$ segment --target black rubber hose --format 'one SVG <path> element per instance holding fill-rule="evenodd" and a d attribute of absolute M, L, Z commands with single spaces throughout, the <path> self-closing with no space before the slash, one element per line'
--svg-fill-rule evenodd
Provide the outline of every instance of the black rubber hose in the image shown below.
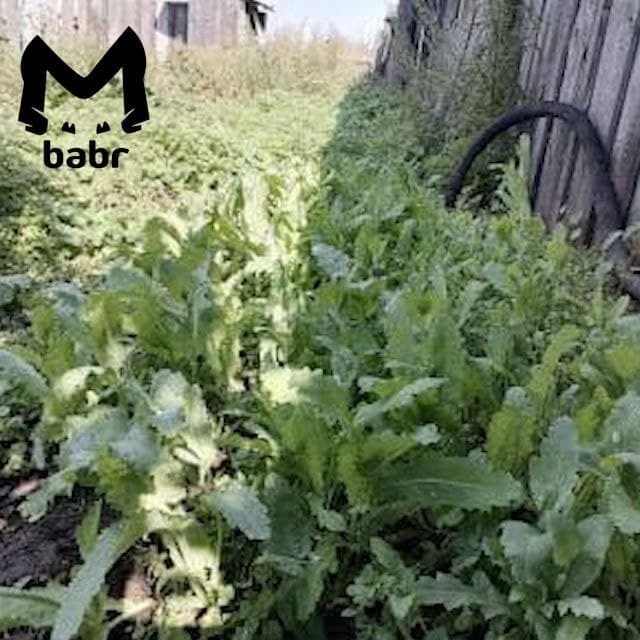
<path fill-rule="evenodd" d="M 445 191 L 445 202 L 448 209 L 454 208 L 461 192 L 467 175 L 478 156 L 498 137 L 517 125 L 541 118 L 547 117 L 560 119 L 570 125 L 576 134 L 579 142 L 586 153 L 590 168 L 593 173 L 594 194 L 596 217 L 597 243 L 601 246 L 606 258 L 612 261 L 621 284 L 629 294 L 640 301 L 640 277 L 630 272 L 631 256 L 622 236 L 625 220 L 617 193 L 610 174 L 609 155 L 595 127 L 585 112 L 571 105 L 557 102 L 542 102 L 537 104 L 517 106 L 502 114 L 476 138 L 451 177 Z"/>

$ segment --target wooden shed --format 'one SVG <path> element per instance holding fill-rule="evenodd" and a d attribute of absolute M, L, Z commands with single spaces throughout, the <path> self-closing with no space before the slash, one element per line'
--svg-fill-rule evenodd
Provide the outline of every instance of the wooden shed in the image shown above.
<path fill-rule="evenodd" d="M 153 0 L 0 0 L 0 38 L 23 47 L 36 33 L 53 43 L 58 39 L 72 44 L 75 39 L 96 41 L 107 47 L 127 26 L 131 26 L 142 38 L 149 53 L 153 51 L 162 54 L 175 47 L 192 46 L 212 46 L 233 44 L 258 34 L 266 28 L 270 7 L 257 0 L 183 0 L 179 1 Z"/>

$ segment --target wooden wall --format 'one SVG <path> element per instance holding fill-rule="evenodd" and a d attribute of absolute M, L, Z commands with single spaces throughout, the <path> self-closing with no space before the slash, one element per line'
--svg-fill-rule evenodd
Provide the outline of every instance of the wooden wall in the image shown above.
<path fill-rule="evenodd" d="M 520 81 L 524 101 L 553 100 L 567 102 L 587 111 L 611 154 L 611 172 L 629 223 L 640 223 L 640 0 L 523 0 Z M 546 119 L 536 125 L 532 148 L 532 188 L 537 213 L 546 219 L 550 226 L 571 214 L 584 221 L 589 219 L 593 204 L 592 181 L 581 151 L 567 125 Z M 490 0 L 398 0 L 398 11 L 390 22 L 395 40 L 410 34 L 416 13 L 422 12 L 439 28 L 430 34 L 431 56 L 449 59 L 450 77 L 455 78 L 455 68 L 482 43 L 485 29 L 482 9 Z M 389 77 L 389 69 L 394 69 L 394 47 L 387 47 L 387 59 L 381 59 L 380 70 Z M 410 45 L 415 55 L 415 38 Z"/>
<path fill-rule="evenodd" d="M 570 103 L 587 111 L 611 153 L 611 171 L 629 223 L 640 222 L 640 67 L 640 2 L 636 0 L 526 0 L 529 14 L 530 37 L 521 68 L 521 79 L 526 98 L 530 100 L 558 100 Z M 590 213 L 593 203 L 591 179 L 580 150 L 566 125 L 558 123 L 539 125 L 534 139 L 533 156 L 533 185 L 536 191 L 536 210 L 552 223 L 571 213 L 578 216 Z"/>
<path fill-rule="evenodd" d="M 35 35 L 39 34 L 53 44 L 58 39 L 71 47 L 74 39 L 97 41 L 104 47 L 113 42 L 126 26 L 131 26 L 142 38 L 148 53 L 154 52 L 164 53 L 175 44 L 163 31 L 163 16 L 167 14 L 166 8 L 168 4 L 162 0 L 0 0 L 0 38 L 22 47 Z M 188 45 L 207 46 L 231 44 L 247 36 L 248 27 L 243 0 L 188 0 Z"/>

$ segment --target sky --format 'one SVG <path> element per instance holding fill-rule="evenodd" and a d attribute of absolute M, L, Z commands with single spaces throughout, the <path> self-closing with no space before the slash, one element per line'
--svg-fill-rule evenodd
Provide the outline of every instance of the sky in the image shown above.
<path fill-rule="evenodd" d="M 355 40 L 369 42 L 374 38 L 386 14 L 389 0 L 276 0 L 274 3 L 276 11 L 272 24 L 275 30 L 292 27 L 303 27 L 306 31 L 314 33 L 318 32 L 322 33 L 331 32 L 337 30 L 343 35 Z"/>

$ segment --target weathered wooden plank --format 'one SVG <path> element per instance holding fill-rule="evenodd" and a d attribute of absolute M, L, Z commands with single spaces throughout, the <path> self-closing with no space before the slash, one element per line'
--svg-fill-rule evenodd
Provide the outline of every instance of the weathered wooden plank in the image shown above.
<path fill-rule="evenodd" d="M 139 0 L 109 0 L 109 32 L 110 42 L 113 42 L 129 25 L 136 30 L 136 24 Z"/>
<path fill-rule="evenodd" d="M 448 75 L 453 80 L 452 85 L 456 85 L 456 77 L 465 61 L 467 50 L 471 48 L 475 30 L 479 29 L 478 7 L 473 7 L 468 11 L 462 13 L 460 19 L 453 24 L 443 25 L 441 32 L 439 33 L 438 46 L 432 57 L 432 63 L 436 65 L 439 72 Z"/>
<path fill-rule="evenodd" d="M 0 36 L 4 41 L 12 43 L 18 46 L 20 45 L 21 27 L 21 21 L 20 0 L 1 0 L 0 5 Z"/>
<path fill-rule="evenodd" d="M 575 85 L 576 89 L 571 103 L 587 111 L 591 100 L 602 53 L 604 40 L 607 29 L 612 0 L 589 0 L 589 5 L 594 5 L 593 38 L 584 51 L 584 63 L 578 72 Z M 577 166 L 581 167 L 582 171 L 586 171 L 584 152 L 579 147 L 576 136 L 571 133 L 567 147 L 562 153 L 563 160 L 557 180 L 556 195 L 558 209 L 566 208 L 568 213 L 572 213 L 566 206 L 568 201 L 571 184 Z"/>
<path fill-rule="evenodd" d="M 199 44 L 206 46 L 217 45 L 221 44 L 224 22 L 224 10 L 225 12 L 224 2 L 220 2 L 211 7 L 207 6 L 200 7 L 200 15 L 196 16 L 197 27 L 201 31 L 198 40 Z"/>
<path fill-rule="evenodd" d="M 108 13 L 107 36 L 109 45 L 113 43 L 121 34 L 134 18 L 136 9 L 134 2 L 126 2 L 115 0 L 111 0 L 108 4 Z"/>
<path fill-rule="evenodd" d="M 541 85 L 541 100 L 557 100 L 563 81 L 569 49 L 569 40 L 566 34 L 571 33 L 575 24 L 580 6 L 582 0 L 567 0 L 559 8 L 556 4 L 554 11 L 546 13 L 546 17 L 553 20 L 553 26 L 549 29 L 547 37 L 543 45 L 543 54 L 540 66 L 539 81 Z M 533 144 L 532 165 L 532 172 L 534 190 L 537 194 L 542 167 L 545 161 L 547 144 L 551 130 L 552 124 L 549 120 L 542 120 L 539 124 Z M 536 210 L 548 223 L 549 219 L 548 211 L 540 209 L 536 200 Z"/>
<path fill-rule="evenodd" d="M 634 191 L 628 211 L 627 226 L 634 226 L 640 224 L 640 177 L 636 182 Z"/>
<path fill-rule="evenodd" d="M 461 5 L 461 0 L 454 0 L 443 5 L 440 15 L 438 17 L 438 21 L 443 28 L 450 29 L 464 13 L 460 13 Z"/>
<path fill-rule="evenodd" d="M 226 46 L 236 44 L 247 36 L 246 32 L 241 33 L 240 8 L 240 3 L 229 0 L 224 0 L 221 4 L 222 10 L 222 19 L 221 28 L 219 36 L 219 43 Z"/>
<path fill-rule="evenodd" d="M 640 6 L 634 2 L 614 2 L 611 6 L 607 29 L 602 48 L 592 97 L 589 108 L 589 115 L 605 143 L 609 146 L 613 144 L 613 135 L 617 126 L 615 116 L 625 92 L 630 55 L 634 55 L 632 47 L 636 25 L 640 14 Z M 568 205 L 571 211 L 578 214 L 589 215 L 593 205 L 593 189 L 592 178 L 584 160 L 576 168 L 572 181 Z"/>
<path fill-rule="evenodd" d="M 10 28 L 10 17 L 9 13 L 12 9 L 8 0 L 0 0 L 0 43 L 5 43 L 13 40 Z"/>
<path fill-rule="evenodd" d="M 156 4 L 156 0 L 139 0 L 140 10 L 140 21 L 138 33 L 143 42 L 148 55 L 152 55 L 155 48 L 155 30 Z"/>
<path fill-rule="evenodd" d="M 59 43 L 64 48 L 73 47 L 74 41 L 77 34 L 75 29 L 77 4 L 76 0 L 57 0 L 55 3 L 55 12 L 52 16 L 52 20 L 49 26 L 49 32 L 47 35 L 52 42 Z"/>
<path fill-rule="evenodd" d="M 543 84 L 541 80 L 541 72 L 543 65 L 543 56 L 544 46 L 553 25 L 552 4 L 551 0 L 544 0 L 538 26 L 536 32 L 536 37 L 533 48 L 531 59 L 529 75 L 526 86 L 527 96 L 529 100 L 535 101 L 541 98 L 543 91 Z"/>
<path fill-rule="evenodd" d="M 602 4 L 601 0 L 584 0 L 581 4 L 570 36 L 568 54 L 561 88 L 558 96 L 558 100 L 586 109 L 588 105 L 586 87 L 596 46 Z M 536 205 L 538 210 L 548 212 L 549 220 L 553 225 L 557 222 L 562 211 L 567 177 L 567 169 L 575 160 L 573 152 L 576 142 L 574 134 L 565 123 L 555 121 L 552 125 L 537 192 Z"/>
<path fill-rule="evenodd" d="M 553 4 L 550 0 L 546 0 L 543 4 L 531 61 L 530 68 L 525 94 L 525 101 L 536 102 L 542 100 L 545 88 L 543 72 L 545 58 L 543 54 L 545 46 L 553 27 Z M 532 168 L 536 167 L 540 152 L 539 148 L 535 148 L 535 143 L 544 133 L 543 123 L 539 122 L 533 128 L 534 133 L 532 142 L 531 163 Z M 532 171 L 530 177 L 530 189 L 534 193 L 535 171 Z"/>
<path fill-rule="evenodd" d="M 545 6 L 546 0 L 526 0 L 523 9 L 523 20 L 522 35 L 523 49 L 522 58 L 520 66 L 520 83 L 523 88 L 528 87 L 534 59 L 534 55 L 537 47 L 541 29 L 543 13 Z"/>
<path fill-rule="evenodd" d="M 216 18 L 219 12 L 220 6 L 220 2 L 204 4 L 192 3 L 189 8 L 188 40 L 190 44 L 198 46 L 204 46 L 211 43 L 211 41 L 217 37 L 217 22 Z"/>
<path fill-rule="evenodd" d="M 597 29 L 593 40 L 589 45 L 586 55 L 588 59 L 584 68 L 583 77 L 579 78 L 576 84 L 577 90 L 573 103 L 587 111 L 594 92 L 595 81 L 599 71 L 605 37 L 607 32 L 610 12 L 613 0 L 587 0 L 591 2 L 596 2 L 596 12 L 597 18 L 594 25 Z M 571 196 L 574 180 L 581 176 L 588 178 L 591 174 L 591 170 L 588 165 L 584 150 L 579 147 L 575 136 L 571 136 L 569 146 L 563 153 L 564 161 L 557 179 L 557 197 L 561 205 L 574 219 L 581 220 L 582 233 L 586 230 L 589 222 L 588 212 L 577 211 L 570 206 Z"/>
<path fill-rule="evenodd" d="M 445 12 L 441 15 L 443 22 L 436 32 L 430 45 L 429 63 L 440 75 L 452 79 L 446 86 L 442 85 L 434 90 L 431 97 L 434 113 L 443 118 L 452 103 L 451 93 L 460 91 L 464 85 L 464 75 L 468 70 L 468 63 L 474 59 L 486 41 L 487 26 L 489 6 L 487 0 L 461 0 L 457 20 L 453 14 Z M 431 22 L 437 21 L 434 16 Z"/>
<path fill-rule="evenodd" d="M 489 5 L 486 0 L 463 0 L 457 5 L 451 5 L 457 11 L 443 11 L 439 17 L 440 21 L 440 28 L 434 49 L 431 53 L 431 64 L 438 69 L 439 73 L 452 79 L 450 86 L 452 90 L 461 86 L 462 80 L 460 76 L 466 71 L 469 61 L 473 60 L 486 40 Z M 436 103 L 436 111 L 446 111 L 450 102 L 446 91 L 442 91 Z"/>
<path fill-rule="evenodd" d="M 140 0 L 131 0 L 128 2 L 121 2 L 123 9 L 121 28 L 121 32 L 128 27 L 132 27 L 138 33 L 140 29 Z"/>
<path fill-rule="evenodd" d="M 489 6 L 487 2 L 478 2 L 473 5 L 463 14 L 458 22 L 450 28 L 451 37 L 452 41 L 460 43 L 458 47 L 452 46 L 456 68 L 462 68 L 475 54 L 484 41 L 487 28 Z"/>
<path fill-rule="evenodd" d="M 640 109 L 640 55 L 636 54 L 633 68 L 627 89 L 625 101 L 613 146 L 612 159 L 612 176 L 621 200 L 621 204 L 627 215 L 627 219 L 632 223 L 637 223 L 640 218 L 640 193 L 634 198 L 640 170 Z"/>
<path fill-rule="evenodd" d="M 590 115 L 595 124 L 598 125 L 606 142 L 612 146 L 627 87 L 637 52 L 638 42 L 638 27 L 640 19 L 640 3 L 634 2 L 613 4 L 607 37 L 604 44 L 604 56 L 601 62 L 601 68 L 596 81 L 594 96 L 590 106 Z"/>
<path fill-rule="evenodd" d="M 222 38 L 223 43 L 228 45 L 232 44 L 236 44 L 240 41 L 246 38 L 247 32 L 241 33 L 240 25 L 241 26 L 239 11 L 240 3 L 226 2 L 225 7 L 225 17 L 223 25 Z"/>
<path fill-rule="evenodd" d="M 205 46 L 212 43 L 217 37 L 220 8 L 219 2 L 203 8 L 197 7 L 193 7 L 193 12 L 190 18 L 190 42 L 199 46 Z"/>
<path fill-rule="evenodd" d="M 96 41 L 96 36 L 91 37 L 89 30 L 89 19 L 90 3 L 86 0 L 76 0 L 76 9 L 75 7 L 76 21 L 75 26 L 77 39 L 82 42 L 86 42 L 90 40 Z"/>
<path fill-rule="evenodd" d="M 465 0 L 458 0 L 456 8 L 456 13 L 455 17 L 456 21 L 460 17 L 463 7 Z"/>
<path fill-rule="evenodd" d="M 87 0 L 87 23 L 85 36 L 93 40 L 102 48 L 107 45 L 108 35 L 108 23 L 109 19 L 108 8 L 108 0 Z"/>
<path fill-rule="evenodd" d="M 143 10 L 146 9 L 143 0 L 136 0 L 132 2 L 133 8 L 132 21 L 129 25 L 139 36 L 142 30 L 143 14 Z"/>
<path fill-rule="evenodd" d="M 21 30 L 21 38 L 24 43 L 28 43 L 31 39 L 37 35 L 47 39 L 49 34 L 48 33 L 47 7 L 42 0 L 22 0 L 21 11 L 21 22 L 20 26 Z"/>

